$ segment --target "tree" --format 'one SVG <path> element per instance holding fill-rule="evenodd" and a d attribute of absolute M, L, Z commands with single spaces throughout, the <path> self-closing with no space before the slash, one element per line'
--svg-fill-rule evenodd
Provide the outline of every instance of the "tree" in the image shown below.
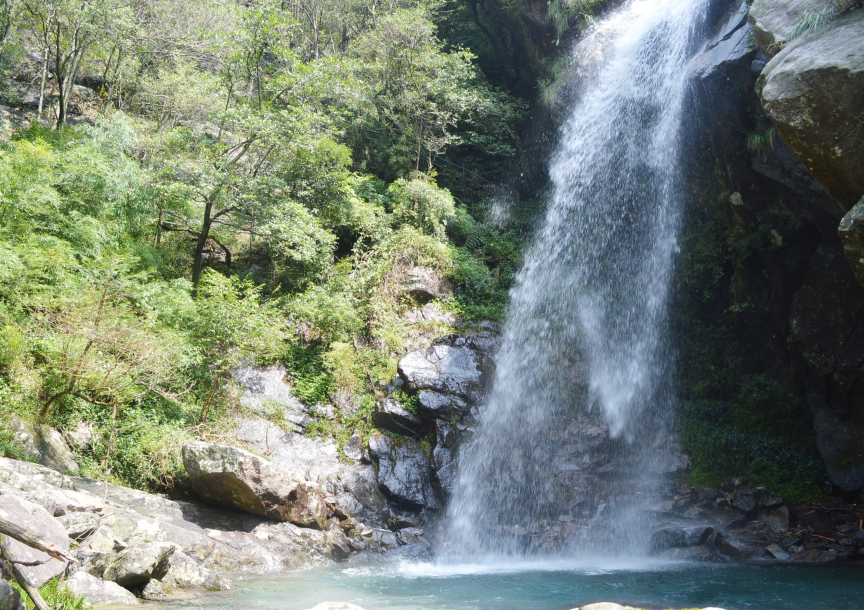
<path fill-rule="evenodd" d="M 52 71 L 57 89 L 58 104 L 56 122 L 58 130 L 65 125 L 74 84 L 85 53 L 107 32 L 116 31 L 131 21 L 132 16 L 128 6 L 124 0 L 21 0 L 40 37 L 44 49 L 42 83 L 40 98 L 40 114 L 45 90 L 47 71 Z"/>

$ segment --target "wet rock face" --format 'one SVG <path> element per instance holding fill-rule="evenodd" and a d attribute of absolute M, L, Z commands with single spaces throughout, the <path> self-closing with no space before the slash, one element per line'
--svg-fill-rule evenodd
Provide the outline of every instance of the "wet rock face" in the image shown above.
<path fill-rule="evenodd" d="M 800 380 L 804 383 L 816 433 L 816 441 L 832 483 L 847 491 L 864 488 L 864 442 L 859 431 L 864 423 L 864 392 L 860 392 L 864 379 L 860 364 L 864 359 L 864 289 L 857 285 L 839 248 L 826 248 L 819 250 L 812 260 L 801 287 L 794 296 L 790 313 L 791 329 L 789 347 L 796 360 Z"/>
<path fill-rule="evenodd" d="M 309 482 L 297 479 L 285 471 L 246 451 L 232 447 L 198 442 L 183 446 L 183 460 L 192 487 L 202 497 L 215 503 L 282 521 L 289 521 L 299 525 L 323 528 L 327 515 L 326 506 L 316 486 Z"/>
<path fill-rule="evenodd" d="M 398 401 L 391 399 L 383 399 L 377 402 L 375 413 L 372 416 L 373 423 L 379 428 L 392 431 L 401 434 L 415 437 L 419 437 L 423 433 L 424 426 L 423 422 L 415 415 L 406 410 Z"/>
<path fill-rule="evenodd" d="M 412 439 L 407 440 L 395 439 L 382 434 L 375 434 L 369 440 L 369 450 L 373 460 L 377 465 L 377 474 L 379 487 L 396 504 L 412 510 L 420 510 L 424 508 L 435 510 L 440 508 L 441 504 L 432 486 L 432 470 L 429 457 L 425 453 L 422 446 Z"/>
<path fill-rule="evenodd" d="M 846 215 L 842 220 L 838 229 L 838 233 L 841 240 L 846 258 L 859 285 L 864 286 L 864 197 Z"/>
<path fill-rule="evenodd" d="M 864 195 L 864 125 L 860 120 L 864 107 L 864 12 L 858 9 L 842 17 L 826 32 L 803 36 L 790 43 L 769 62 L 760 77 L 756 87 L 764 109 L 776 127 L 781 138 L 792 147 L 807 169 L 847 211 Z"/>
<path fill-rule="evenodd" d="M 452 335 L 438 339 L 426 350 L 411 352 L 401 359 L 398 368 L 399 374 L 410 392 L 430 391 L 458 397 L 469 402 L 476 404 L 482 399 L 493 365 L 491 357 L 497 343 L 497 337 L 489 331 L 483 331 L 472 337 Z"/>

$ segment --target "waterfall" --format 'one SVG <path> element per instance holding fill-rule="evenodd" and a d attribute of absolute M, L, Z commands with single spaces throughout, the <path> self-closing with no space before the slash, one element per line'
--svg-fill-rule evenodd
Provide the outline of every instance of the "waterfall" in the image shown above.
<path fill-rule="evenodd" d="M 493 386 L 487 405 L 481 409 L 473 440 L 464 446 L 459 460 L 460 471 L 448 512 L 446 536 L 452 553 L 459 558 L 553 552 L 635 553 L 645 549 L 647 528 L 641 527 L 654 484 L 662 478 L 674 402 L 669 381 L 673 358 L 665 332 L 681 205 L 675 182 L 689 61 L 697 50 L 708 0 L 633 0 L 598 22 L 572 51 L 575 78 L 580 78 L 580 92 L 563 127 L 551 163 L 552 190 L 546 216 L 513 289 Z"/>

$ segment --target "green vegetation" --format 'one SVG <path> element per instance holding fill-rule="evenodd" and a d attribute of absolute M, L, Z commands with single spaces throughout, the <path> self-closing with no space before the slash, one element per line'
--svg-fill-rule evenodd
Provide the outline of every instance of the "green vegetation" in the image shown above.
<path fill-rule="evenodd" d="M 801 36 L 815 32 L 821 32 L 829 28 L 839 16 L 861 4 L 860 0 L 830 0 L 822 10 L 817 10 L 814 6 L 808 3 L 808 7 L 804 15 L 796 22 L 790 35 L 789 40 L 784 42 L 790 42 Z"/>
<path fill-rule="evenodd" d="M 39 592 L 44 600 L 55 610 L 86 610 L 91 607 L 84 597 L 76 595 L 67 589 L 64 583 L 56 579 L 52 579 L 40 588 Z M 25 604 L 26 610 L 34 610 L 35 606 L 27 594 L 23 592 L 17 584 L 13 582 L 12 586 L 19 590 L 22 600 Z"/>
<path fill-rule="evenodd" d="M 742 203 L 741 194 L 703 193 L 708 202 L 703 209 L 707 213 L 696 219 L 684 234 L 675 290 L 678 310 L 682 314 L 673 324 L 681 345 L 680 382 L 686 397 L 677 421 L 677 433 L 693 464 L 692 482 L 716 487 L 735 476 L 746 476 L 753 485 L 767 485 L 774 493 L 798 502 L 820 496 L 819 488 L 827 476 L 817 453 L 809 405 L 796 396 L 789 373 L 775 368 L 767 375 L 764 353 L 783 349 L 772 345 L 772 327 L 764 322 L 774 311 L 764 312 L 765 303 L 757 301 L 758 290 L 750 290 L 749 277 L 763 268 L 772 269 L 789 254 L 783 249 L 799 236 L 801 222 L 782 205 L 750 206 L 747 216 L 735 212 Z M 752 346 L 758 344 L 761 358 L 751 360 Z"/>
<path fill-rule="evenodd" d="M 93 439 L 76 448 L 84 474 L 144 488 L 171 487 L 182 470 L 178 448 L 192 437 L 222 439 L 236 398 L 229 371 L 240 363 L 283 361 L 301 401 L 346 406 L 336 420 L 318 420 L 310 432 L 334 435 L 341 444 L 355 428 L 367 429 L 376 398 L 393 375 L 405 342 L 420 330 L 403 315 L 417 305 L 401 290 L 411 266 L 431 267 L 454 284 L 455 294 L 438 305 L 463 319 L 502 318 L 528 223 L 524 217 L 503 224 L 487 222 L 488 194 L 455 174 L 436 174 L 440 155 L 493 181 L 516 153 L 515 130 L 526 106 L 486 80 L 469 48 L 440 37 L 437 24 L 451 20 L 448 3 L 400 1 L 383 8 L 358 2 L 115 0 L 84 5 L 66 0 L 0 2 L 2 102 L 26 95 L 34 100 L 31 125 L 10 135 L 0 150 L 0 416 L 72 430 L 92 424 Z M 2 455 L 24 457 L 10 433 L 0 436 Z M 76 82 L 97 90 L 85 95 Z"/>

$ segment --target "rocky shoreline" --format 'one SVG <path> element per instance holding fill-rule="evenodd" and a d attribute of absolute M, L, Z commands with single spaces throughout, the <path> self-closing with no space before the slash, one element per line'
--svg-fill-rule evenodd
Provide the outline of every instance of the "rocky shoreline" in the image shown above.
<path fill-rule="evenodd" d="M 460 444 L 469 437 L 490 376 L 492 357 L 497 346 L 497 327 L 480 328 L 471 335 L 448 335 L 410 353 L 399 362 L 400 384 L 418 398 L 416 414 L 391 397 L 380 400 L 374 419 L 379 431 L 364 439 L 358 429 L 341 449 L 332 439 L 311 438 L 305 431 L 309 423 L 326 415 L 334 407 L 303 405 L 293 398 L 281 367 L 248 367 L 235 371 L 245 415 L 236 417 L 236 440 L 253 451 L 201 441 L 184 445 L 182 453 L 187 476 L 174 499 L 67 474 L 75 458 L 55 430 L 34 431 L 35 455 L 46 465 L 0 458 L 0 515 L 71 551 L 78 561 L 68 565 L 19 545 L 15 550 L 24 561 L 51 560 L 22 570 L 38 586 L 55 577 L 66 577 L 69 588 L 95 605 L 167 600 L 208 591 L 228 591 L 238 575 L 276 573 L 344 562 L 424 559 L 448 551 L 438 523 L 453 483 Z M 824 563 L 864 560 L 864 506 L 848 504 L 794 506 L 739 478 L 718 490 L 675 483 L 687 460 L 672 445 L 657 450 L 668 452 L 669 470 L 655 497 L 643 499 L 645 523 L 651 524 L 650 547 L 654 555 L 671 560 Z M 595 525 L 605 507 L 628 502 L 628 474 L 636 457 L 620 452 L 603 423 L 587 414 L 551 423 L 560 442 L 550 461 L 549 481 L 563 516 L 522 527 L 502 529 L 524 541 L 526 553 L 553 556 L 587 539 L 603 545 L 612 534 Z M 278 425 L 267 415 L 276 407 L 281 415 Z M 566 467 L 578 455 L 578 467 Z"/>

